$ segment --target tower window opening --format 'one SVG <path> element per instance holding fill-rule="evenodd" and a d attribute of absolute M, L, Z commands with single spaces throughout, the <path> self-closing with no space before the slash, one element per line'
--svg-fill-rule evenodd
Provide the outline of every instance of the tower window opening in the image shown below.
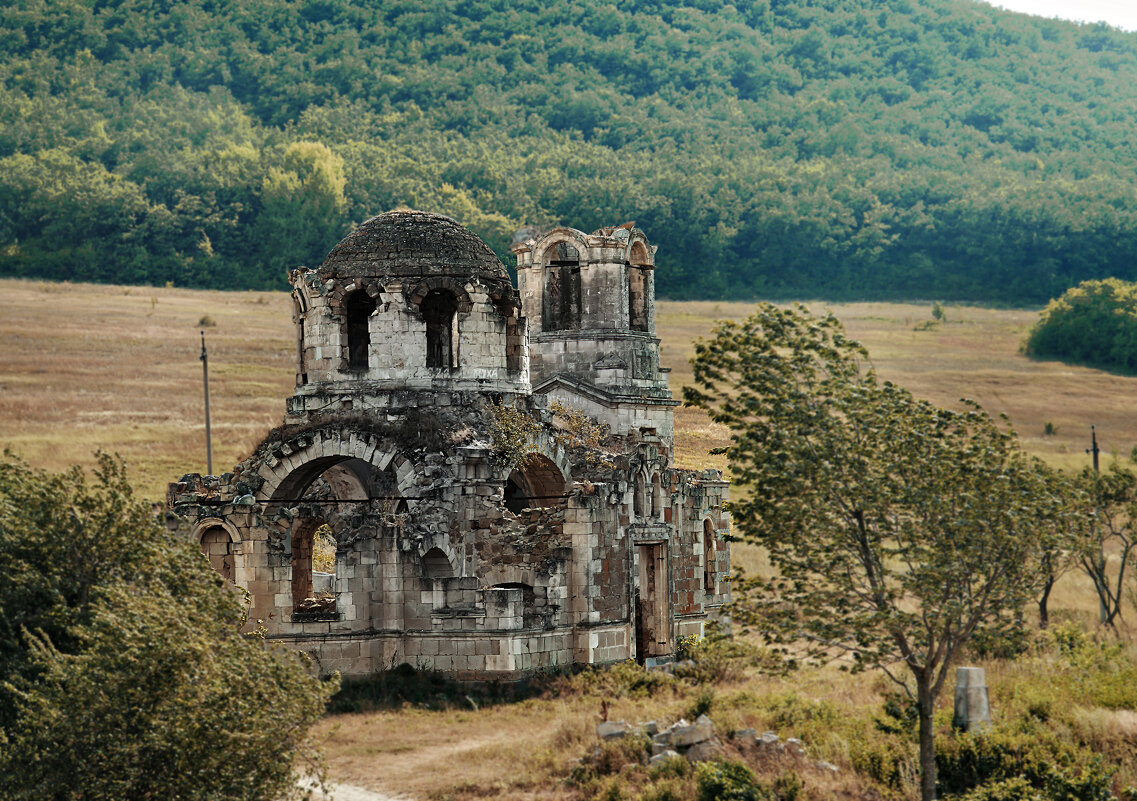
<path fill-rule="evenodd" d="M 714 527 L 710 519 L 705 519 L 704 524 L 703 542 L 704 546 L 704 590 L 712 594 L 715 590 L 716 576 L 716 564 L 717 558 L 715 532 Z"/>
<path fill-rule="evenodd" d="M 629 327 L 634 331 L 649 331 L 647 308 L 646 287 L 646 270 L 632 265 L 627 266 L 628 276 Z"/>
<path fill-rule="evenodd" d="M 549 260 L 546 264 L 542 314 L 543 330 L 549 331 L 560 330 L 576 330 L 580 328 L 581 314 L 581 275 L 578 250 L 568 243 L 560 242 L 552 248 Z"/>
<path fill-rule="evenodd" d="M 370 337 L 369 321 L 376 308 L 376 301 L 364 290 L 357 290 L 349 296 L 346 304 L 348 349 L 348 367 L 354 370 L 366 370 L 369 365 Z"/>
<path fill-rule="evenodd" d="M 456 366 L 455 349 L 457 338 L 457 301 L 451 293 L 441 290 L 433 290 L 424 297 L 421 305 L 422 313 L 426 323 L 427 349 L 427 367 L 434 368 L 451 369 Z"/>

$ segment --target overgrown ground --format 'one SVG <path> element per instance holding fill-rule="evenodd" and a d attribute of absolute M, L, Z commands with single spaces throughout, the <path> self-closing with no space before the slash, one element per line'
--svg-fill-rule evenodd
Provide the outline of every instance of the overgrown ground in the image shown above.
<path fill-rule="evenodd" d="M 285 293 L 231 293 L 3 280 L 0 285 L 0 442 L 37 466 L 58 470 L 75 463 L 90 465 L 96 447 L 123 454 L 141 493 L 159 500 L 168 481 L 205 468 L 199 333 L 204 317 L 210 353 L 215 471 L 228 470 L 282 417 L 284 399 L 292 389 L 294 336 Z M 888 687 L 879 676 L 838 674 L 832 668 L 803 670 L 779 678 L 738 665 L 719 684 L 648 683 L 627 672 L 612 686 L 579 679 L 525 702 L 491 706 L 453 696 L 447 709 L 430 710 L 431 695 L 403 708 L 332 716 L 321 725 L 334 775 L 343 781 L 425 799 L 621 797 L 686 798 L 695 780 L 689 776 L 655 776 L 633 764 L 609 774 L 584 766 L 570 784 L 570 760 L 590 753 L 603 699 L 610 701 L 609 718 L 670 720 L 710 701 L 710 714 L 723 731 L 747 726 L 805 739 L 812 759 L 826 759 L 842 768 L 836 777 L 806 766 L 754 763 L 767 782 L 788 769 L 801 774 L 804 798 L 885 796 L 909 794 L 906 734 L 887 734 L 876 725 Z M 1128 457 L 1137 440 L 1137 416 L 1131 414 L 1137 379 L 1051 362 L 1030 362 L 1017 350 L 1036 313 L 948 306 L 945 322 L 932 326 L 929 304 L 849 304 L 832 306 L 851 334 L 866 344 L 881 375 L 943 405 L 967 396 L 1010 418 L 1028 450 L 1070 469 L 1088 463 L 1089 426 L 1096 423 L 1105 460 Z M 1118 769 L 1114 789 L 1137 784 L 1137 656 L 1129 646 L 1117 654 L 1093 644 L 1072 649 L 1046 640 L 1017 662 L 986 660 L 996 711 L 1011 734 L 1043 743 L 1051 736 L 1106 755 Z M 745 316 L 749 304 L 659 302 L 657 324 L 675 392 L 689 379 L 694 338 L 708 334 L 715 319 Z M 676 411 L 676 457 L 680 467 L 726 466 L 706 451 L 725 442 L 725 433 L 692 409 Z M 1060 582 L 1051 601 L 1052 618 L 1092 631 L 1096 609 L 1086 580 L 1073 573 Z M 759 550 L 736 543 L 733 561 L 752 570 L 765 569 Z M 1057 433 L 1043 434 L 1048 421 Z M 1071 759 L 1087 762 L 1080 750 Z"/>

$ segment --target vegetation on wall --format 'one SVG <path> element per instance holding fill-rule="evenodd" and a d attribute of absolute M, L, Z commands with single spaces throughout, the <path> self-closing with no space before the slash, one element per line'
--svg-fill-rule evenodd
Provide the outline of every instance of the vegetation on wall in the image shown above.
<path fill-rule="evenodd" d="M 1137 153 L 1130 123 L 1137 111 L 1137 37 L 1108 28 L 1033 18 L 962 0 L 748 0 L 736 4 L 647 0 L 600 4 L 577 0 L 359 4 L 268 0 L 249 6 L 194 1 L 169 5 L 139 0 L 42 0 L 0 8 L 0 274 L 228 288 L 282 287 L 285 268 L 316 262 L 352 224 L 400 204 L 443 211 L 471 227 L 506 258 L 511 234 L 523 224 L 593 227 L 634 218 L 662 248 L 658 292 L 666 297 L 932 297 L 1024 303 L 1044 301 L 1084 279 L 1136 276 L 1137 204 L 1133 203 Z"/>
<path fill-rule="evenodd" d="M 1126 372 L 1137 372 L 1137 284 L 1114 279 L 1082 282 L 1051 301 L 1029 333 L 1023 349 L 1028 355 L 1086 364 Z"/>

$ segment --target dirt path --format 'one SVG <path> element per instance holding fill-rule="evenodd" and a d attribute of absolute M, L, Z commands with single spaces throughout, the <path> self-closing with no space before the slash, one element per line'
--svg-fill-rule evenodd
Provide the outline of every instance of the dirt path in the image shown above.
<path fill-rule="evenodd" d="M 327 793 L 315 790 L 312 797 L 313 801 L 412 801 L 405 796 L 394 796 L 376 792 L 348 784 L 333 783 Z M 305 789 L 314 789 L 308 784 L 301 782 L 301 787 Z"/>

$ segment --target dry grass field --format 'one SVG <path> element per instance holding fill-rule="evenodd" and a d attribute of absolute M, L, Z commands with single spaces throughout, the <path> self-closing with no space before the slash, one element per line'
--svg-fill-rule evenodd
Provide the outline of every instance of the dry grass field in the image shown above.
<path fill-rule="evenodd" d="M 236 293 L 1 280 L 0 301 L 0 443 L 36 466 L 58 470 L 75 463 L 90 465 L 96 448 L 119 453 L 127 460 L 135 485 L 146 498 L 161 499 L 167 482 L 205 469 L 199 330 L 205 317 L 210 359 L 215 471 L 223 472 L 249 453 L 265 432 L 280 422 L 293 382 L 293 333 L 286 293 Z M 953 406 L 961 396 L 977 400 L 992 413 L 1006 413 L 1028 449 L 1062 468 L 1088 465 L 1089 425 L 1096 424 L 1105 458 L 1127 459 L 1137 440 L 1137 379 L 1022 357 L 1017 348 L 1037 313 L 948 306 L 947 321 L 929 329 L 929 305 L 864 303 L 829 306 L 851 334 L 867 345 L 878 373 L 939 404 Z M 590 750 L 600 710 L 596 695 L 578 693 L 480 709 L 436 711 L 414 709 L 333 716 L 320 725 L 334 777 L 346 782 L 423 799 L 568 798 L 565 760 Z M 711 714 L 724 726 L 776 727 L 782 719 L 767 701 L 791 693 L 829 705 L 843 715 L 870 718 L 886 687 L 877 675 L 850 677 L 827 669 L 795 673 L 793 680 L 751 676 L 716 687 L 721 702 Z M 709 335 L 715 320 L 746 316 L 749 303 L 663 302 L 657 305 L 657 327 L 675 393 L 689 380 L 695 338 Z M 809 797 L 857 797 L 861 788 L 850 767 L 859 736 L 842 729 L 808 744 L 812 755 L 843 767 L 842 779 L 808 778 Z M 683 468 L 727 467 L 722 457 L 707 457 L 708 449 L 726 443 L 726 433 L 695 410 L 676 411 L 676 460 Z M 672 689 L 652 697 L 614 698 L 608 716 L 633 720 L 678 718 L 691 705 L 691 693 Z M 1050 604 L 1054 618 L 1093 622 L 1094 606 L 1083 577 L 1064 578 Z M 735 561 L 753 570 L 764 569 L 762 555 L 753 547 L 735 545 Z M 1122 725 L 1090 709 L 1086 725 Z M 994 664 L 991 669 L 1011 682 L 1017 668 Z M 1043 434 L 1047 421 L 1058 429 L 1051 437 Z"/>
<path fill-rule="evenodd" d="M 166 483 L 187 472 L 204 472 L 205 459 L 199 332 L 203 318 L 209 348 L 215 471 L 223 472 L 249 453 L 266 431 L 280 422 L 293 382 L 293 334 L 287 293 L 241 293 L 0 280 L 0 442 L 36 466 L 57 470 L 74 463 L 90 464 L 96 448 L 117 452 L 127 460 L 139 491 L 155 500 L 163 496 Z M 878 373 L 941 405 L 953 405 L 961 396 L 977 400 L 993 413 L 1007 413 L 1027 449 L 1062 467 L 1086 465 L 1090 425 L 1096 423 L 1103 452 L 1127 458 L 1137 441 L 1137 379 L 1053 362 L 1034 362 L 1020 355 L 1017 348 L 1036 313 L 948 306 L 947 322 L 929 330 L 915 330 L 931 319 L 928 305 L 898 304 L 813 305 L 816 312 L 831 309 L 869 349 Z M 695 338 L 709 335 L 715 320 L 745 317 L 749 303 L 659 302 L 656 325 L 675 393 L 688 382 Z M 676 460 L 683 468 L 726 467 L 723 457 L 707 457 L 708 449 L 726 443 L 725 433 L 694 409 L 676 411 Z M 1053 437 L 1042 434 L 1047 421 L 1058 428 Z"/>

